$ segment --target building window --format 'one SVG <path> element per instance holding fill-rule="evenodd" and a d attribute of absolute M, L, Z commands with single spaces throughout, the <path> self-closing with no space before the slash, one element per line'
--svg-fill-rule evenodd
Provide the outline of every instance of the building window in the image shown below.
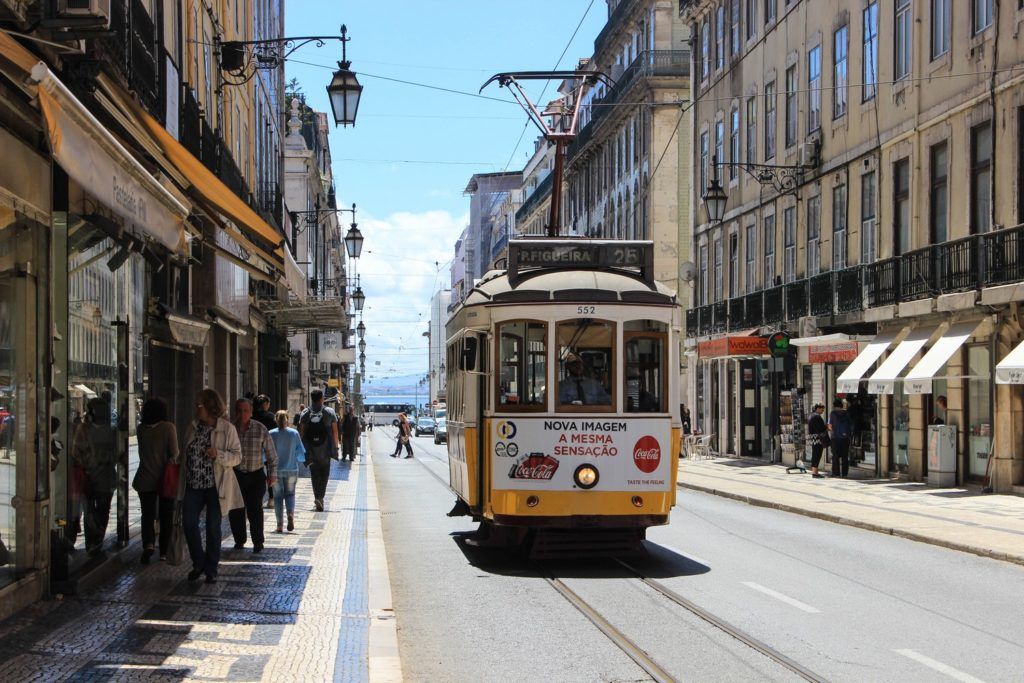
<path fill-rule="evenodd" d="M 877 258 L 877 233 L 876 210 L 876 180 L 875 171 L 862 174 L 861 179 L 861 265 L 873 263 Z"/>
<path fill-rule="evenodd" d="M 785 84 L 786 88 L 785 99 L 785 145 L 787 148 L 795 145 L 797 136 L 797 92 L 796 67 L 792 66 L 787 69 L 785 75 Z"/>
<path fill-rule="evenodd" d="M 740 161 L 740 116 L 738 106 L 733 106 L 731 111 L 730 150 L 730 156 L 729 161 L 733 163 L 729 166 L 729 174 L 730 180 L 736 180 L 738 165 Z"/>
<path fill-rule="evenodd" d="M 765 8 L 765 25 L 775 21 L 776 17 L 776 0 L 764 0 Z"/>
<path fill-rule="evenodd" d="M 716 69 L 721 71 L 724 67 L 725 49 L 725 6 L 719 5 L 716 12 L 716 42 L 715 47 L 716 53 Z"/>
<path fill-rule="evenodd" d="M 848 27 L 844 26 L 834 32 L 834 80 L 833 101 L 833 118 L 837 119 L 846 114 L 848 97 L 847 89 L 848 81 Z"/>
<path fill-rule="evenodd" d="M 746 261 L 745 276 L 745 288 L 748 293 L 756 291 L 757 287 L 756 278 L 757 271 L 756 266 L 757 251 L 756 244 L 756 227 L 753 223 L 746 227 L 745 250 Z"/>
<path fill-rule="evenodd" d="M 847 188 L 845 184 L 833 187 L 832 202 L 832 270 L 840 270 L 846 268 L 848 264 L 847 200 Z"/>
<path fill-rule="evenodd" d="M 724 150 L 725 139 L 724 126 L 724 121 L 718 120 L 715 125 L 715 160 L 719 165 L 725 161 Z"/>
<path fill-rule="evenodd" d="M 521 410 L 542 410 L 546 409 L 547 363 L 547 326 L 544 322 L 521 321 L 511 321 L 500 324 L 498 332 L 499 337 L 498 402 L 501 409 Z"/>
<path fill-rule="evenodd" d="M 808 51 L 808 133 L 820 129 L 821 121 L 821 47 L 817 46 Z"/>
<path fill-rule="evenodd" d="M 740 55 L 741 50 L 741 29 L 740 25 L 741 19 L 741 11 L 740 0 L 731 0 L 730 7 L 730 52 L 732 56 Z"/>
<path fill-rule="evenodd" d="M 878 45 L 878 2 L 872 2 L 863 11 L 863 49 L 862 72 L 862 101 L 868 101 L 875 97 L 877 90 L 878 71 L 877 67 Z"/>
<path fill-rule="evenodd" d="M 894 74 L 896 81 L 909 76 L 912 60 L 912 23 L 911 0 L 896 0 L 895 11 L 894 40 L 895 44 L 894 53 Z"/>
<path fill-rule="evenodd" d="M 775 92 L 775 83 L 771 82 L 765 86 L 765 159 L 769 160 L 775 157 L 776 136 L 777 132 Z"/>
<path fill-rule="evenodd" d="M 747 21 L 746 28 L 746 39 L 750 40 L 756 37 L 757 8 L 758 0 L 745 0 L 746 4 L 746 17 Z"/>
<path fill-rule="evenodd" d="M 952 0 L 931 0 L 931 55 L 932 61 L 940 56 L 946 54 L 950 48 L 951 20 L 951 8 Z"/>
<path fill-rule="evenodd" d="M 706 80 L 709 76 L 710 64 L 710 43 L 711 45 L 710 28 L 708 22 L 705 20 L 702 25 L 701 30 L 701 47 L 700 51 L 701 59 L 701 67 L 700 71 L 702 80 Z"/>
<path fill-rule="evenodd" d="M 987 122 L 974 127 L 971 131 L 971 213 L 971 234 L 986 233 L 990 229 L 991 199 L 991 179 L 992 131 L 991 123 Z"/>
<path fill-rule="evenodd" d="M 821 200 L 820 195 L 809 198 L 807 205 L 807 214 L 806 218 L 807 224 L 806 263 L 806 277 L 812 277 L 820 273 L 821 268 L 820 245 L 820 216 Z M 792 281 L 789 274 L 790 246 L 788 216 L 786 216 L 786 249 L 787 271 L 787 281 Z"/>
<path fill-rule="evenodd" d="M 978 34 L 990 26 L 993 20 L 993 0 L 973 0 L 973 8 L 972 17 L 973 33 Z"/>
<path fill-rule="evenodd" d="M 700 137 L 700 186 L 701 194 L 708 186 L 709 156 L 709 146 L 708 131 L 703 131 Z"/>
<path fill-rule="evenodd" d="M 705 244 L 700 246 L 699 253 L 698 283 L 699 305 L 705 305 L 709 303 L 709 294 L 708 287 L 709 283 L 708 272 L 708 246 Z"/>
<path fill-rule="evenodd" d="M 724 291 L 723 264 L 723 246 L 721 236 L 716 236 L 713 243 L 714 257 L 714 301 L 718 302 L 723 300 Z"/>
<path fill-rule="evenodd" d="M 894 164 L 894 199 L 893 256 L 899 256 L 909 250 L 911 237 L 910 230 L 910 172 L 909 159 L 901 159 Z"/>
<path fill-rule="evenodd" d="M 756 163 L 756 97 L 749 97 L 746 102 L 746 163 L 751 164 Z M 1024 107 L 1020 110 L 1024 113 Z"/>
<path fill-rule="evenodd" d="M 948 240 L 948 145 L 945 141 L 931 147 L 930 152 L 930 187 L 929 212 L 930 244 L 940 244 Z"/>
<path fill-rule="evenodd" d="M 765 273 L 764 288 L 775 287 L 775 214 L 769 216 L 765 216 Z"/>
<path fill-rule="evenodd" d="M 784 228 L 784 281 L 788 283 L 793 282 L 796 278 L 796 214 L 795 207 L 790 207 L 783 210 Z"/>
<path fill-rule="evenodd" d="M 730 253 L 729 260 L 729 266 L 730 270 L 729 277 L 729 297 L 733 298 L 739 295 L 739 238 L 738 234 L 734 233 L 729 236 L 729 249 Z"/>

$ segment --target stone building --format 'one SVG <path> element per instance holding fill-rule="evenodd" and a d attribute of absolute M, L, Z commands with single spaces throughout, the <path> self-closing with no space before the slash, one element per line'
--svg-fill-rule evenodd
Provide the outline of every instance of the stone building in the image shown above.
<path fill-rule="evenodd" d="M 941 422 L 956 427 L 956 482 L 989 481 L 1001 492 L 1024 483 L 1024 393 L 1021 382 L 1020 361 L 1008 357 L 1021 341 L 1021 244 L 1024 209 L 1024 82 L 1018 68 L 1024 55 L 1016 34 L 1021 10 L 992 0 L 859 0 L 852 2 L 693 0 L 679 8 L 693 35 L 695 204 L 704 196 L 725 198 L 721 220 L 710 220 L 711 200 L 697 210 L 693 246 L 698 270 L 687 325 L 695 424 L 713 436 L 719 451 L 766 458 L 788 454 L 787 391 L 805 389 L 808 404 L 845 398 L 855 418 L 854 462 L 870 472 L 922 480 L 929 476 L 929 425 Z M 771 358 L 764 338 L 775 331 L 789 335 L 790 351 Z M 933 476 L 950 469 L 932 460 Z"/>

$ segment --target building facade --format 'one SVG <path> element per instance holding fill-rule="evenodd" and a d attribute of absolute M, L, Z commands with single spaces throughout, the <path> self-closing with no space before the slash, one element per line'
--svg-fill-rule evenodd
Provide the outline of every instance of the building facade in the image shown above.
<path fill-rule="evenodd" d="M 452 298 L 450 289 L 440 289 L 431 297 L 428 339 L 428 353 L 429 401 L 431 405 L 445 402 L 447 397 L 446 386 L 446 368 L 445 363 L 447 343 L 446 326 L 448 318 L 448 311 Z"/>
<path fill-rule="evenodd" d="M 806 405 L 844 398 L 855 420 L 853 460 L 868 471 L 920 480 L 929 476 L 929 426 L 940 422 L 957 428 L 956 482 L 989 481 L 998 491 L 1010 491 L 1024 482 L 1024 396 L 1019 385 L 997 383 L 997 378 L 1021 377 L 998 369 L 1021 340 L 1019 255 L 1024 191 L 1024 83 L 1016 68 L 1024 56 L 1014 36 L 1022 11 L 991 0 L 953 1 L 869 0 L 832 3 L 800 1 L 704 1 L 683 2 L 680 11 L 693 36 L 695 204 L 716 180 L 727 197 L 721 221 L 711 221 L 703 205 L 695 214 L 696 277 L 687 318 L 689 378 L 696 424 L 715 438 L 718 451 L 767 458 L 792 458 L 790 399 L 802 394 Z M 773 332 L 788 333 L 791 349 L 773 358 L 761 340 Z"/>

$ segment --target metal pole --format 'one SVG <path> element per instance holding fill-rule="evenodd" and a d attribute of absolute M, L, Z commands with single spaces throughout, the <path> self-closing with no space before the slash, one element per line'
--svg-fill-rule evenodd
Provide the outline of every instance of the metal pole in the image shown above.
<path fill-rule="evenodd" d="M 558 237 L 560 232 L 561 202 L 561 190 L 566 142 L 560 138 L 555 140 L 555 152 L 554 167 L 552 173 L 552 181 L 549 222 L 547 232 L 547 237 Z"/>

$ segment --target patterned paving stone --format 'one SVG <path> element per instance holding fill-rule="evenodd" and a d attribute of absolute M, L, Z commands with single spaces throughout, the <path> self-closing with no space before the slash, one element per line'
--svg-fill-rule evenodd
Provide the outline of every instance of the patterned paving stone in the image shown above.
<path fill-rule="evenodd" d="M 0 623 L 0 681 L 357 681 L 368 681 L 368 637 L 369 633 L 367 523 L 367 461 L 334 464 L 326 499 L 327 511 L 320 514 L 306 509 L 313 498 L 308 477 L 301 478 L 297 487 L 296 531 L 284 534 L 268 533 L 265 551 L 257 556 L 248 549 L 232 550 L 226 522 L 219 581 L 215 585 L 190 584 L 184 579 L 189 567 L 126 565 L 120 574 L 86 595 L 40 603 Z M 267 527 L 273 529 L 273 511 L 266 510 Z"/>

